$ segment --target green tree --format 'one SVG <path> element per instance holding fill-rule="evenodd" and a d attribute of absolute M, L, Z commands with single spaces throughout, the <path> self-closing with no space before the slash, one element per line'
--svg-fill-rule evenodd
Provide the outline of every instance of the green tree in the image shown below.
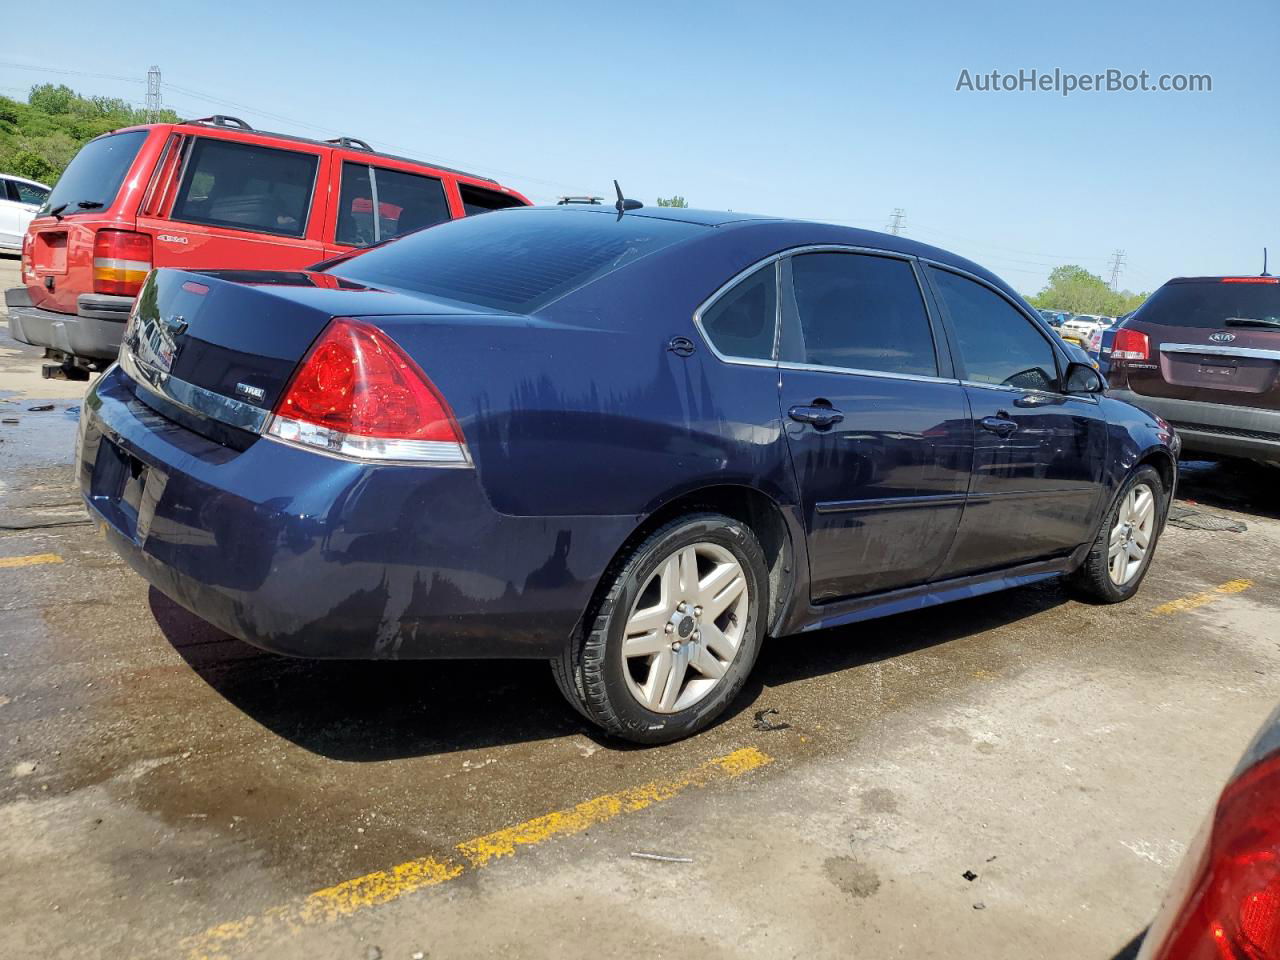
<path fill-rule="evenodd" d="M 659 207 L 687 208 L 688 204 L 684 197 L 679 195 L 675 195 L 669 198 L 658 197 L 656 202 Z"/>
<path fill-rule="evenodd" d="M 146 113 L 117 98 L 81 95 L 66 85 L 40 84 L 32 87 L 26 102 L 0 96 L 0 171 L 13 173 L 50 184 L 54 183 L 85 141 L 113 130 L 146 122 Z M 172 110 L 163 110 L 157 119 L 163 122 L 176 122 L 179 118 Z"/>
<path fill-rule="evenodd" d="M 1054 268 L 1044 289 L 1029 300 L 1033 306 L 1079 313 L 1112 316 L 1118 316 L 1136 309 L 1150 295 L 1146 293 L 1136 294 L 1129 291 L 1113 292 L 1100 277 L 1077 265 L 1065 265 Z"/>

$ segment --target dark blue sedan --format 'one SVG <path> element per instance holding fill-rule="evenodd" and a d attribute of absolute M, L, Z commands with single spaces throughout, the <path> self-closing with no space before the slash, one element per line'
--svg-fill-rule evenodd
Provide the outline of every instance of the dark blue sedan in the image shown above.
<path fill-rule="evenodd" d="M 433 227 L 312 272 L 153 272 L 140 295 L 120 355 L 83 404 L 78 477 L 88 507 L 120 554 L 160 591 L 231 635 L 284 655 L 340 658 L 547 657 L 563 692 L 584 715 L 615 735 L 650 743 L 676 739 L 708 725 L 741 688 L 766 635 L 783 637 L 1066 575 L 1075 591 L 1097 602 L 1121 602 L 1137 591 L 1153 555 L 1176 479 L 1177 438 L 1165 422 L 1104 395 L 1094 369 L 1073 361 L 1039 315 L 1000 280 L 974 263 L 904 238 L 835 226 L 718 213 L 561 207 L 504 210 Z"/>

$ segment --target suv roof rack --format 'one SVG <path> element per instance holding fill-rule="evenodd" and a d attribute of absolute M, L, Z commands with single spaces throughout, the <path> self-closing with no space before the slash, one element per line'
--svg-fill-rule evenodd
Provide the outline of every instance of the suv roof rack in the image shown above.
<path fill-rule="evenodd" d="M 219 114 L 213 116 L 179 121 L 179 124 L 188 124 L 218 126 L 234 128 L 264 136 L 301 143 L 348 147 L 365 150 L 376 156 L 434 168 L 441 171 L 467 177 L 483 183 L 497 184 L 497 181 L 492 178 L 450 167 L 435 162 L 422 160 L 374 150 L 368 143 L 357 138 L 345 137 L 323 140 L 263 130 L 257 130 L 238 117 Z M 577 202 L 600 202 L 600 198 L 569 198 Z"/>
<path fill-rule="evenodd" d="M 365 141 L 358 138 L 343 136 L 325 140 L 324 142 L 347 148 L 361 149 L 370 152 L 374 152 L 372 147 Z"/>
<path fill-rule="evenodd" d="M 215 115 L 181 121 L 183 123 L 202 124 L 206 124 L 218 126 L 233 126 L 243 130 L 252 131 L 254 128 L 246 122 L 240 118 L 228 115 L 217 114 Z"/>
<path fill-rule="evenodd" d="M 561 196 L 557 201 L 557 205 L 580 204 L 601 205 L 603 198 L 598 196 L 580 195 L 582 196 Z"/>

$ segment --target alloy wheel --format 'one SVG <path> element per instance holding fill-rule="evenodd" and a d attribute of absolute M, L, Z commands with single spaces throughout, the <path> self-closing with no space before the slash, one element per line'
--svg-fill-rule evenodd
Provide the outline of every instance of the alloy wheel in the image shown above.
<path fill-rule="evenodd" d="M 708 696 L 726 674 L 740 648 L 748 618 L 749 594 L 745 572 L 732 552 L 717 543 L 701 542 L 679 548 L 660 563 L 640 590 L 625 625 L 621 653 L 629 693 L 645 708 L 656 713 L 675 713 L 693 706 Z"/>
<path fill-rule="evenodd" d="M 1120 506 L 1115 523 L 1110 534 L 1108 553 L 1108 570 L 1112 583 L 1122 587 L 1136 576 L 1143 566 L 1155 528 L 1156 512 L 1156 499 L 1151 487 L 1144 483 L 1139 483 L 1126 493 Z"/>

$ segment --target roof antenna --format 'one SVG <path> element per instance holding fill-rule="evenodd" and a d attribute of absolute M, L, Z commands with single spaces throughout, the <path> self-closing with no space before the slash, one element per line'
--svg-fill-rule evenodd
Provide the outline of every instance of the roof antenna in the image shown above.
<path fill-rule="evenodd" d="M 619 220 L 625 211 L 642 208 L 643 204 L 638 200 L 624 198 L 618 181 L 615 178 L 614 183 L 617 199 L 615 205 L 618 215 Z"/>
<path fill-rule="evenodd" d="M 1268 273 L 1267 266 L 1267 249 L 1268 248 L 1264 247 L 1264 259 L 1263 270 L 1261 276 L 1266 277 L 1272 276 Z"/>

